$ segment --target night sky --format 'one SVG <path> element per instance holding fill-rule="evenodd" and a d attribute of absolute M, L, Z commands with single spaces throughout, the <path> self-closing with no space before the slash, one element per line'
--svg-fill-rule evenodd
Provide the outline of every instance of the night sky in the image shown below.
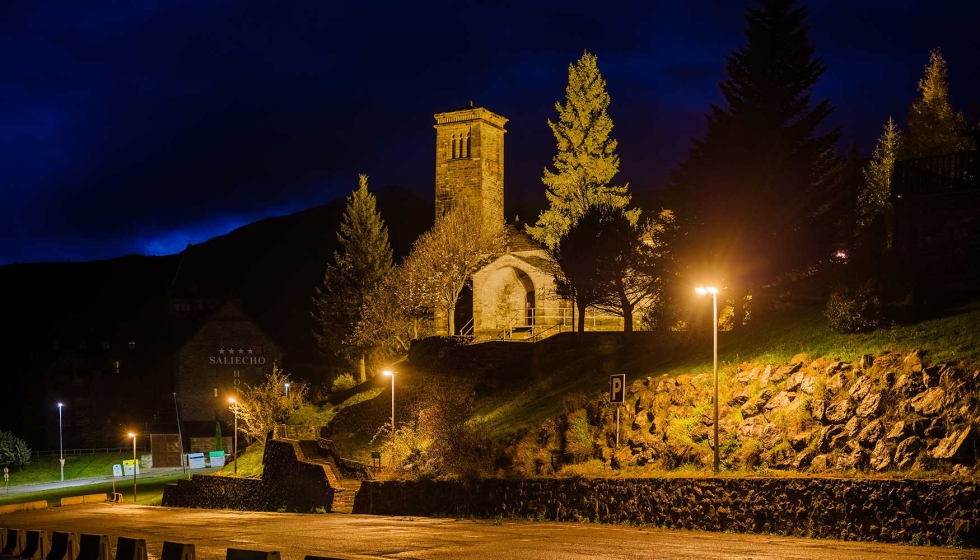
<path fill-rule="evenodd" d="M 742 2 L 446 2 L 425 7 L 419 2 L 271 1 L 120 2 L 11 0 L 0 4 L 0 263 L 105 258 L 133 253 L 168 254 L 264 217 L 285 214 L 329 201 L 356 188 L 358 173 L 368 173 L 375 187 L 400 185 L 431 199 L 434 179 L 433 113 L 462 107 L 471 100 L 510 119 L 506 141 L 507 200 L 543 201 L 542 171 L 556 148 L 546 122 L 564 95 L 567 66 L 587 49 L 597 55 L 612 98 L 611 112 L 622 161 L 619 179 L 635 189 L 660 188 L 700 131 L 709 103 L 719 102 L 725 55 L 744 44 Z M 850 1 L 809 2 L 811 38 L 828 69 L 816 91 L 817 99 L 829 98 L 836 108 L 831 124 L 843 126 L 842 150 L 855 141 L 866 156 L 889 113 L 903 120 L 932 47 L 941 46 L 950 66 L 953 107 L 973 116 L 980 114 L 980 2 Z"/>

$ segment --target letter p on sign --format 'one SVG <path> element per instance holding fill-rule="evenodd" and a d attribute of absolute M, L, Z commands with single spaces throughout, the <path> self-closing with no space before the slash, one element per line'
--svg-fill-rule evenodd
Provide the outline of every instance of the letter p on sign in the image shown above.
<path fill-rule="evenodd" d="M 610 403 L 623 403 L 625 399 L 625 388 L 626 378 L 625 374 L 616 374 L 610 376 Z"/>

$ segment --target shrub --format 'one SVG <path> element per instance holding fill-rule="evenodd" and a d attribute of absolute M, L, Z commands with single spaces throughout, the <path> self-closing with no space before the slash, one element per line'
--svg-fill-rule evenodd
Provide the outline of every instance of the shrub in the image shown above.
<path fill-rule="evenodd" d="M 855 288 L 847 284 L 838 285 L 830 295 L 825 313 L 830 323 L 831 328 L 839 332 L 846 333 L 867 332 L 884 325 L 885 321 L 885 315 L 882 303 L 881 290 L 875 281 L 869 280 Z"/>
<path fill-rule="evenodd" d="M 22 467 L 30 464 L 31 450 L 22 439 L 16 437 L 10 432 L 6 432 L 0 431 L 0 467 Z"/>
<path fill-rule="evenodd" d="M 345 373 L 334 378 L 331 384 L 331 392 L 336 393 L 350 389 L 357 385 L 357 383 L 354 378 L 350 373 Z"/>

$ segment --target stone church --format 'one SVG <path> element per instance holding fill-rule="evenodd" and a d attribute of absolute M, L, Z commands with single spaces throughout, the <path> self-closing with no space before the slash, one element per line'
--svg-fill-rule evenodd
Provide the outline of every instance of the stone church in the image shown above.
<path fill-rule="evenodd" d="M 457 334 L 473 334 L 476 340 L 503 339 L 536 339 L 572 329 L 572 304 L 556 294 L 553 270 L 556 265 L 545 249 L 526 233 L 524 223 L 516 220 L 504 226 L 507 240 L 506 250 L 472 277 L 472 288 L 462 293 L 456 312 Z M 481 210 L 483 221 L 496 227 L 504 222 L 504 138 L 507 119 L 488 110 L 471 105 L 458 110 L 435 114 L 436 144 L 435 202 L 436 219 L 455 203 L 475 203 Z M 586 315 L 587 330 L 618 330 L 622 328 L 622 319 L 590 310 Z"/>

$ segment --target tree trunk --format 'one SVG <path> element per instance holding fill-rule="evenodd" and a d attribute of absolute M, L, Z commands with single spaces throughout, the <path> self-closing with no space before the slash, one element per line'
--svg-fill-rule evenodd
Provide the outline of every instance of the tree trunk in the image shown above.
<path fill-rule="evenodd" d="M 587 306 L 583 306 L 581 299 L 577 302 L 578 304 L 578 310 L 579 314 L 578 319 L 578 332 L 585 332 L 585 310 Z"/>
<path fill-rule="evenodd" d="M 620 283 L 618 287 L 618 296 L 620 300 L 620 305 L 624 321 L 624 333 L 633 333 L 633 315 L 634 305 L 630 302 L 625 290 Z"/>
<path fill-rule="evenodd" d="M 366 369 L 366 358 L 364 353 L 361 353 L 359 359 L 359 378 L 361 383 L 367 382 Z"/>
<path fill-rule="evenodd" d="M 447 307 L 447 336 L 453 336 L 455 333 L 455 325 L 454 321 L 455 307 L 455 302 L 451 302 Z"/>

